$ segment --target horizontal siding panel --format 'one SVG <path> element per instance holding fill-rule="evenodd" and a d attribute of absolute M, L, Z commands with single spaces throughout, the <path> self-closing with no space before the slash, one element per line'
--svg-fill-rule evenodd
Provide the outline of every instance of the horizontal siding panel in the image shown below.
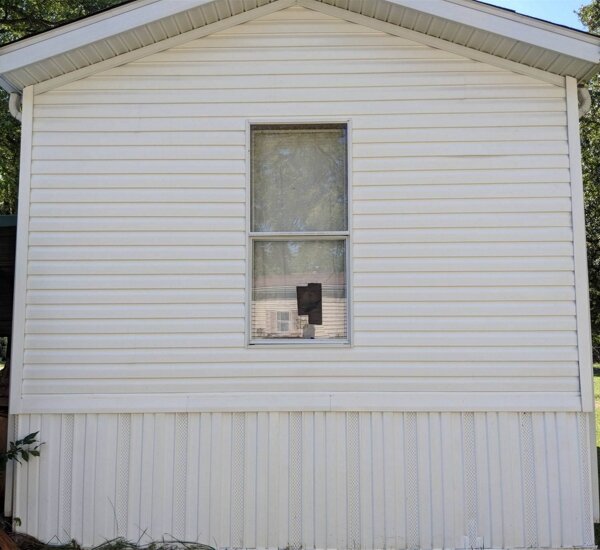
<path fill-rule="evenodd" d="M 531 198 L 570 197 L 570 187 L 568 183 L 541 184 L 514 184 L 506 183 L 504 184 L 491 184 L 479 185 L 475 184 L 433 185 L 394 186 L 386 185 L 382 186 L 370 185 L 357 187 L 353 196 L 354 200 L 410 200 L 427 198 L 434 199 L 448 199 L 501 198 Z"/>
<path fill-rule="evenodd" d="M 164 232 L 194 232 L 212 230 L 210 231 L 245 232 L 245 218 L 185 217 L 148 217 L 144 218 L 114 217 L 100 217 L 94 218 L 72 217 L 68 218 L 58 217 L 32 217 L 30 221 L 30 232 L 37 232 L 97 232 L 101 231 Z"/>
<path fill-rule="evenodd" d="M 437 317 L 427 316 L 423 317 L 409 316 L 398 317 L 360 316 L 355 321 L 355 330 L 360 332 L 417 331 L 429 332 L 436 331 L 446 331 L 450 332 L 465 331 L 483 332 L 496 331 L 576 331 L 576 321 L 574 316 L 546 315 L 548 316 L 509 316 L 493 317 L 489 316 Z"/>
<path fill-rule="evenodd" d="M 356 244 L 354 248 L 354 258 L 405 258 L 418 257 L 422 258 L 449 257 L 491 257 L 502 256 L 506 257 L 535 256 L 565 256 L 572 257 L 573 247 L 571 243 L 565 242 L 492 242 L 476 243 L 406 243 Z"/>
<path fill-rule="evenodd" d="M 246 89 L 244 96 L 245 103 L 259 103 L 270 101 L 275 103 L 300 101 L 304 102 L 377 101 L 422 100 L 481 99 L 496 99 L 504 100 L 511 98 L 526 99 L 530 98 L 565 99 L 565 90 L 557 87 L 540 86 L 536 87 L 519 85 L 515 86 L 428 86 L 365 88 L 349 88 L 329 87 L 324 80 L 324 87 L 314 87 Z M 164 91 L 145 90 L 117 91 L 104 90 L 100 91 L 79 91 L 73 92 L 59 92 L 49 95 L 42 95 L 36 105 L 40 106 L 53 105 L 154 104 L 161 103 L 164 98 Z M 181 90 L 169 103 L 175 105 L 184 104 L 237 103 L 239 99 L 239 89 L 221 89 L 216 97 L 213 89 L 201 90 Z M 306 61 L 317 65 L 319 60 L 306 56 Z M 189 61 L 195 66 L 201 65 L 201 61 Z M 384 63 L 394 63 L 393 58 L 389 61 L 383 56 Z M 373 59 L 370 63 L 379 63 L 379 59 Z M 174 63 L 178 68 L 186 65 Z M 261 63 L 271 61 L 265 58 Z M 360 63 L 358 55 L 355 63 Z M 340 61 L 334 60 L 335 65 Z M 231 54 L 238 55 L 237 51 Z"/>
<path fill-rule="evenodd" d="M 420 287 L 463 287 L 504 286 L 508 287 L 531 286 L 574 286 L 574 275 L 570 272 L 559 272 L 555 273 L 541 272 L 522 272 L 486 273 L 468 272 L 434 273 L 423 272 L 415 273 L 396 273 L 392 272 L 382 273 L 355 273 L 354 278 L 355 288 L 368 287 L 392 287 L 396 288 L 407 287 L 415 288 Z"/>
<path fill-rule="evenodd" d="M 87 319 L 65 320 L 61 321 L 54 319 L 44 321 L 38 320 L 27 320 L 25 328 L 26 334 L 46 334 L 67 335 L 86 334 L 90 335 L 97 334 L 145 334 L 208 333 L 239 333 L 244 331 L 244 318 L 231 319 L 221 319 L 217 317 L 201 319 L 197 318 L 187 319 L 162 319 L 158 320 L 133 318 L 125 320 L 112 319 L 108 320 Z"/>
<path fill-rule="evenodd" d="M 459 272 L 463 273 L 474 272 L 516 272 L 531 271 L 542 272 L 546 271 L 555 272 L 565 271 L 572 272 L 575 266 L 571 257 L 501 257 L 499 258 L 424 258 L 415 260 L 404 258 L 389 258 L 379 259 L 376 264 L 370 259 L 356 258 L 353 263 L 354 273 L 360 274 L 365 273 L 374 273 L 383 278 L 382 272 L 389 273 L 414 272 L 419 273 L 436 272 Z M 497 275 L 503 278 L 503 273 Z M 510 282 L 510 275 L 506 280 Z"/>
<path fill-rule="evenodd" d="M 390 378 L 382 377 L 378 380 L 366 380 L 362 378 L 346 378 L 339 380 L 332 378 L 312 379 L 303 377 L 282 379 L 275 377 L 271 378 L 225 380 L 203 379 L 186 379 L 136 380 L 134 384 L 121 380 L 95 380 L 95 391 L 101 394 L 185 393 L 254 392 L 258 391 L 279 392 L 313 392 L 324 391 L 334 383 L 338 391 L 361 392 L 421 392 L 425 391 L 438 392 L 517 392 L 529 391 L 533 385 L 538 392 L 578 392 L 578 377 L 564 378 L 533 378 L 523 377 L 519 379 L 503 378 L 484 378 L 475 380 L 452 377 L 441 377 L 432 382 L 426 378 L 394 377 Z M 62 379 L 53 381 L 26 381 L 24 389 L 27 394 L 34 395 L 87 394 L 90 390 L 89 382 L 77 380 Z"/>
<path fill-rule="evenodd" d="M 184 188 L 189 189 L 215 188 L 222 189 L 230 188 L 245 189 L 245 174 L 172 174 L 167 177 L 163 174 L 116 174 L 108 178 L 100 174 L 39 174 L 31 176 L 31 189 L 43 188 L 52 189 L 80 189 L 84 188 L 101 189 L 127 189 L 140 188 L 149 189 L 153 188 L 168 189 Z"/>
<path fill-rule="evenodd" d="M 271 33 L 280 34 L 309 34 L 311 35 L 339 33 L 348 33 L 348 24 L 340 19 L 328 18 L 320 20 L 310 20 L 309 24 L 305 21 L 299 20 L 295 18 L 279 22 L 275 22 L 261 18 L 261 19 L 250 21 L 243 25 L 239 25 L 230 28 L 223 32 L 224 35 L 238 35 L 257 34 L 262 35 Z M 375 31 L 367 27 L 359 25 L 356 29 L 352 28 L 353 34 L 371 34 Z"/>
<path fill-rule="evenodd" d="M 564 113 L 565 103 L 563 99 L 503 99 L 437 100 L 424 102 L 416 100 L 393 100 L 372 102 L 366 101 L 331 101 L 317 100 L 310 104 L 299 102 L 278 102 L 272 103 L 268 101 L 247 104 L 234 103 L 228 104 L 217 101 L 205 104 L 175 104 L 169 103 L 141 104 L 71 105 L 39 105 L 34 108 L 34 118 L 72 118 L 89 117 L 93 118 L 114 117 L 132 118 L 159 117 L 165 118 L 207 116 L 234 117 L 289 116 L 290 112 L 296 112 L 311 116 L 347 116 L 349 112 L 358 115 L 421 114 L 480 113 L 522 113 L 551 112 Z M 375 70 L 379 68 L 377 63 L 368 63 L 363 69 L 371 68 Z M 326 74 L 340 63 L 324 67 Z M 261 70 L 275 70 L 265 67 L 266 62 L 260 64 Z M 193 64 L 191 70 L 197 72 L 199 68 L 197 64 Z M 171 63 L 168 67 L 171 71 L 177 68 Z M 391 70 L 397 70 L 390 64 L 385 64 Z M 358 72 L 362 69 L 353 62 Z"/>
<path fill-rule="evenodd" d="M 471 302 L 460 304 L 451 301 L 434 304 L 426 302 L 388 303 L 354 303 L 355 314 L 359 317 L 419 317 L 423 316 L 430 317 L 443 317 L 447 316 L 454 317 L 465 316 L 469 317 L 508 316 L 532 316 L 536 317 L 558 315 L 565 316 L 574 316 L 576 312 L 574 303 L 559 301 L 538 302 L 534 301 L 501 302 L 493 301 Z"/>
<path fill-rule="evenodd" d="M 452 53 L 413 43 L 404 45 L 387 45 L 352 47 L 347 45 L 339 47 L 334 46 L 325 50 L 318 46 L 306 46 L 299 48 L 291 48 L 287 47 L 265 49 L 264 47 L 230 48 L 222 47 L 202 48 L 201 44 L 195 47 L 174 48 L 152 55 L 149 61 L 141 61 L 147 63 L 198 62 L 261 61 L 322 60 L 333 61 L 347 59 L 355 60 L 366 59 L 372 60 L 379 59 L 451 59 L 456 60 L 461 58 Z"/>
<path fill-rule="evenodd" d="M 473 154 L 472 156 L 467 155 L 443 157 L 437 156 L 409 158 L 358 158 L 354 160 L 353 166 L 357 172 L 372 171 L 382 171 L 391 172 L 395 171 L 427 169 L 432 170 L 463 170 L 493 168 L 505 169 L 516 168 L 568 168 L 568 155 L 544 155 L 540 156 L 528 155 L 495 156 Z"/>
<path fill-rule="evenodd" d="M 227 189 L 211 188 L 209 189 L 137 189 L 133 190 L 127 189 L 87 189 L 83 190 L 73 189 L 63 190 L 59 189 L 53 190 L 31 190 L 31 201 L 38 203 L 137 203 L 171 202 L 210 203 L 245 203 L 245 189 Z"/>
<path fill-rule="evenodd" d="M 578 366 L 576 362 L 502 362 L 498 361 L 466 363 L 462 362 L 432 362 L 422 364 L 418 362 L 398 363 L 370 362 L 366 359 L 361 363 L 330 360 L 316 364 L 302 361 L 268 362 L 257 362 L 252 358 L 243 364 L 222 362 L 213 364 L 209 362 L 187 363 L 156 363 L 144 366 L 139 363 L 119 363 L 85 364 L 69 363 L 54 366 L 51 370 L 41 363 L 27 363 L 28 379 L 35 380 L 58 378 L 71 379 L 133 379 L 146 378 L 150 379 L 203 378 L 261 378 L 265 377 L 278 378 L 337 378 L 341 379 L 362 377 L 375 378 L 399 376 L 404 377 L 443 377 L 460 379 L 478 377 L 499 379 L 507 376 L 546 377 L 568 378 L 577 376 Z"/>
<path fill-rule="evenodd" d="M 90 160 L 39 160 L 31 162 L 33 175 L 44 174 L 153 174 L 192 174 L 198 172 L 233 175 L 243 173 L 244 162 L 236 160 L 181 160 L 175 163 L 168 160 L 150 159 L 141 163 L 135 160 L 116 160 L 112 161 Z M 536 156 L 528 155 L 499 157 L 491 156 L 432 157 L 355 159 L 353 165 L 357 172 L 383 171 L 388 172 L 411 170 L 477 170 L 486 169 L 555 168 L 568 168 L 568 157 L 559 155 Z"/>
<path fill-rule="evenodd" d="M 195 63 L 177 62 L 164 63 L 149 61 L 129 64 L 106 71 L 106 76 L 149 76 L 155 74 L 174 76 L 192 76 L 196 75 L 215 76 L 230 74 L 243 75 L 268 75 L 279 74 L 283 75 L 308 74 L 318 75 L 339 73 L 346 74 L 397 73 L 403 71 L 410 72 L 477 72 L 496 71 L 490 66 L 465 59 L 393 59 L 368 61 L 362 60 L 337 60 L 333 63 L 329 60 L 290 60 L 285 63 L 277 61 L 233 62 L 199 62 Z"/>
<path fill-rule="evenodd" d="M 534 240 L 540 233 L 535 228 L 544 228 L 561 227 L 571 230 L 571 214 L 567 212 L 535 213 L 512 213 L 504 212 L 496 213 L 492 216 L 486 213 L 428 213 L 424 215 L 418 213 L 399 216 L 391 214 L 362 214 L 353 218 L 354 229 L 396 229 L 463 228 L 480 228 L 484 235 L 492 234 L 487 228 L 506 229 L 514 233 L 514 228 L 518 228 L 521 236 L 518 240 L 527 240 L 530 232 Z M 477 240 L 472 235 L 471 240 Z M 453 231 L 449 231 L 450 236 Z M 471 229 L 470 233 L 474 233 Z"/>
<path fill-rule="evenodd" d="M 577 361 L 577 351 L 575 347 L 524 346 L 520 347 L 503 346 L 499 347 L 442 347 L 438 348 L 420 347 L 376 348 L 356 347 L 352 350 L 336 347 L 329 349 L 325 346 L 315 349 L 295 350 L 294 356 L 317 366 L 326 361 L 342 362 L 346 361 L 359 362 L 364 361 L 393 363 L 410 362 L 422 363 L 433 362 L 477 362 L 481 363 L 494 362 L 514 362 L 525 363 L 533 361 L 557 362 L 561 363 Z M 236 363 L 246 358 L 239 350 L 222 348 L 202 352 L 195 349 L 173 348 L 145 350 L 141 349 L 55 349 L 27 350 L 25 356 L 25 364 L 59 364 L 140 363 L 202 363 L 217 364 Z M 254 348 L 243 353 L 250 355 L 252 361 L 271 363 L 286 363 L 289 359 L 289 349 L 274 349 Z"/>
<path fill-rule="evenodd" d="M 434 136 L 430 130 L 410 128 L 369 130 L 353 129 L 353 144 L 377 144 L 426 143 L 430 145 L 433 141 L 447 145 L 451 143 L 469 141 L 481 144 L 489 142 L 507 142 L 528 140 L 543 141 L 566 141 L 567 137 L 565 128 L 561 126 L 541 128 L 535 127 L 519 127 L 505 128 L 496 126 L 485 128 L 446 128 L 437 130 Z M 34 133 L 34 145 L 36 136 Z"/>
<path fill-rule="evenodd" d="M 480 228 L 475 232 L 469 228 L 462 228 L 444 227 L 439 229 L 419 228 L 407 228 L 397 229 L 384 227 L 385 221 L 376 229 L 356 229 L 352 239 L 357 243 L 404 243 L 427 242 L 431 243 L 450 242 L 460 243 L 481 242 L 572 242 L 572 230 L 568 227 L 533 228 L 529 227 L 501 228 Z"/>
<path fill-rule="evenodd" d="M 580 397 L 574 392 L 450 392 L 445 394 L 446 408 L 440 409 L 438 392 L 419 393 L 411 392 L 290 392 L 283 394 L 278 392 L 232 393 L 182 394 L 168 394 L 153 396 L 154 414 L 177 413 L 182 409 L 191 409 L 195 412 L 225 413 L 286 412 L 302 413 L 307 412 L 395 412 L 401 411 L 434 413 L 439 412 L 486 412 L 490 407 L 496 412 L 546 412 L 547 403 L 553 403 L 556 412 L 579 412 Z M 64 394 L 61 399 L 64 414 L 82 413 L 80 402 L 93 403 L 95 413 L 115 413 L 114 398 L 106 394 L 90 394 L 72 395 Z M 57 397 L 45 394 L 23 397 L 25 408 L 35 414 L 48 411 L 48 406 Z M 148 397 L 142 394 L 126 394 L 120 414 L 145 412 L 144 401 Z M 372 408 L 375 403 L 380 407 L 376 411 Z"/>
<path fill-rule="evenodd" d="M 223 304 L 234 303 L 243 304 L 245 300 L 244 289 L 174 289 L 170 287 L 158 289 L 148 293 L 148 289 L 140 290 L 136 289 L 118 290 L 70 290 L 63 291 L 51 290 L 28 290 L 26 300 L 26 304 L 161 304 L 179 304 L 184 303 L 199 304 L 214 303 Z"/>
<path fill-rule="evenodd" d="M 545 109 L 540 113 L 528 111 L 521 113 L 505 112 L 500 116 L 495 113 L 482 112 L 471 114 L 460 113 L 412 114 L 400 114 L 390 113 L 386 115 L 374 115 L 361 117 L 359 113 L 354 119 L 359 126 L 365 129 L 432 128 L 463 127 L 483 127 L 492 126 L 503 127 L 526 126 L 553 126 L 566 124 L 566 117 L 564 111 L 560 112 Z"/>
<path fill-rule="evenodd" d="M 32 174 L 60 174 L 64 173 L 71 174 L 107 174 L 136 173 L 140 174 L 151 173 L 169 174 L 174 173 L 192 174 L 199 172 L 221 174 L 238 174 L 243 173 L 245 165 L 242 160 L 189 160 L 174 162 L 155 158 L 141 162 L 134 160 L 88 160 L 84 161 L 66 160 L 32 160 Z"/>
<path fill-rule="evenodd" d="M 320 60 L 335 61 L 339 59 L 349 60 L 418 59 L 461 60 L 456 54 L 413 43 L 412 44 L 378 45 L 365 46 L 359 49 L 341 45 L 333 45 L 329 48 L 324 49 L 318 46 L 307 45 L 297 48 L 271 48 L 257 47 L 237 48 L 217 47 L 207 48 L 186 46 L 179 48 L 174 48 L 153 55 L 140 63 L 193 63 L 206 62 L 249 61 L 259 63 L 266 61 L 301 61 Z"/>
<path fill-rule="evenodd" d="M 28 349 L 82 349 L 86 350 L 93 349 L 151 349 L 158 348 L 162 349 L 175 348 L 210 348 L 214 347 L 225 348 L 242 346 L 244 342 L 244 335 L 241 331 L 237 333 L 232 332 L 227 334 L 218 333 L 186 334 L 142 334 L 138 335 L 120 334 L 71 335 L 66 336 L 52 335 L 26 335 L 25 344 Z"/>
<path fill-rule="evenodd" d="M 377 172 L 354 172 L 353 177 L 353 183 L 358 188 L 364 186 L 377 186 L 388 185 L 392 186 L 440 185 L 457 184 L 461 185 L 468 184 L 505 184 L 518 183 L 523 184 L 546 183 L 568 183 L 570 178 L 568 169 L 546 169 L 526 168 L 494 169 L 444 170 L 426 168 L 419 172 L 403 171 Z"/>
<path fill-rule="evenodd" d="M 131 261 L 29 261 L 29 274 L 34 275 L 165 275 L 172 275 L 193 274 L 197 275 L 212 274 L 245 274 L 245 262 L 241 260 L 188 260 L 177 260 L 149 261 L 145 260 Z"/>
<path fill-rule="evenodd" d="M 76 160 L 138 160 L 149 161 L 157 159 L 168 160 L 240 160 L 245 158 L 244 146 L 230 146 L 216 145 L 204 146 L 182 145 L 156 146 L 134 146 L 105 146 L 101 148 L 94 146 L 56 146 L 34 147 L 32 151 L 33 160 L 69 161 Z"/>
<path fill-rule="evenodd" d="M 569 182 L 569 171 L 565 169 L 515 169 L 511 169 L 455 171 L 425 170 L 421 172 L 361 172 L 354 174 L 354 181 L 357 191 L 364 192 L 360 188 L 364 186 L 400 186 L 433 185 L 500 184 L 505 185 L 516 184 L 548 184 Z M 215 188 L 245 188 L 245 174 L 173 174 L 167 178 L 161 174 L 116 174 L 107 179 L 104 175 L 90 174 L 67 174 L 61 175 L 39 174 L 32 176 L 32 188 L 59 189 L 63 188 L 74 189 L 84 188 L 101 189 L 162 188 L 169 189 L 184 188 L 188 189 Z"/>
<path fill-rule="evenodd" d="M 147 245 L 151 243 L 160 246 L 167 246 L 171 245 L 182 246 L 204 244 L 213 246 L 226 245 L 236 245 L 243 246 L 246 238 L 244 233 L 231 231 L 220 232 L 200 231 L 180 231 L 176 232 L 158 231 L 138 231 L 132 232 L 118 231 L 78 232 L 74 231 L 68 232 L 47 232 L 31 232 L 29 241 L 32 246 L 118 246 Z"/>
<path fill-rule="evenodd" d="M 54 217 L 81 217 L 94 216 L 101 217 L 112 216 L 135 217 L 161 217 L 186 216 L 211 217 L 243 217 L 245 213 L 244 203 L 225 204 L 219 203 L 170 203 L 166 204 L 160 203 L 96 203 L 92 204 L 86 203 L 32 203 L 31 208 L 31 217 Z"/>
<path fill-rule="evenodd" d="M 33 126 L 34 133 L 39 131 L 52 132 L 119 132 L 208 131 L 245 130 L 244 121 L 237 117 L 217 116 L 211 109 L 202 116 L 185 115 L 164 117 L 157 112 L 150 116 L 127 118 L 118 116 L 112 110 L 101 117 L 88 113 L 72 117 L 55 116 L 51 118 L 34 117 Z M 489 113 L 482 107 L 477 107 L 483 111 L 470 114 L 456 113 L 454 109 L 447 113 L 392 113 L 372 114 L 354 113 L 352 117 L 356 127 L 368 129 L 427 128 L 486 127 L 492 126 L 503 127 L 526 126 L 542 127 L 566 125 L 566 115 L 564 111 L 518 112 L 505 111 L 500 117 L 496 112 Z M 324 116 L 320 113 L 310 114 L 300 110 L 294 118 L 310 122 L 314 121 L 315 116 Z M 283 116 L 289 116 L 290 109 L 282 115 L 270 112 L 262 115 L 275 121 Z M 347 111 L 339 116 L 348 116 Z M 254 113 L 245 116 L 258 116 Z"/>
<path fill-rule="evenodd" d="M 494 287 L 490 286 L 480 287 L 437 287 L 406 288 L 384 287 L 364 287 L 355 289 L 354 302 L 417 302 L 454 301 L 458 302 L 483 301 L 575 301 L 574 287 L 564 286 L 538 286 Z"/>
<path fill-rule="evenodd" d="M 419 346 L 442 347 L 459 347 L 470 345 L 474 347 L 503 346 L 509 347 L 532 346 L 565 347 L 578 345 L 575 331 L 568 332 L 552 331 L 490 332 L 478 332 L 475 339 L 471 331 L 459 332 L 429 332 L 425 334 L 418 332 L 397 331 L 364 333 L 359 331 L 355 337 L 355 345 L 363 347 L 407 347 Z"/>
<path fill-rule="evenodd" d="M 83 276 L 73 275 L 52 276 L 30 275 L 28 281 L 28 289 L 71 289 L 75 290 L 80 289 L 109 289 L 113 290 L 126 289 L 198 289 L 245 288 L 245 278 L 240 275 L 210 275 L 172 275 L 168 276 L 156 275 L 138 275 L 134 277 L 115 275 Z"/>
<path fill-rule="evenodd" d="M 230 318 L 244 318 L 244 304 L 213 303 L 209 308 L 205 306 L 200 307 L 196 304 L 149 304 L 79 305 L 75 304 L 67 305 L 45 305 L 27 306 L 26 313 L 26 319 L 45 319 L 49 320 L 66 319 L 85 319 L 90 320 L 113 319 L 179 319 Z"/>
<path fill-rule="evenodd" d="M 245 258 L 245 247 L 235 246 L 155 246 L 148 244 L 144 246 L 122 246 L 112 247 L 102 246 L 62 247 L 56 246 L 30 247 L 29 260 L 112 260 L 239 260 Z"/>
<path fill-rule="evenodd" d="M 50 132 L 34 132 L 33 137 L 34 151 L 42 151 L 46 146 L 53 151 L 57 146 L 86 147 L 92 146 L 97 148 L 122 146 L 131 147 L 154 146 L 208 146 L 213 147 L 220 146 L 245 146 L 245 133 L 240 131 L 218 131 L 208 132 L 196 131 L 180 132 L 174 131 L 170 132 L 150 133 L 132 132 L 112 133 L 108 134 L 100 132 L 89 131 L 85 132 L 56 133 Z M 563 139 L 560 127 L 554 130 L 546 129 L 546 136 L 542 137 L 543 131 L 539 135 L 539 139 L 551 140 L 553 136 L 556 141 Z M 527 132 L 527 136 L 535 136 L 533 132 Z M 96 149 L 97 152 L 102 152 L 102 149 Z M 108 151 L 114 152 L 113 148 Z"/>
<path fill-rule="evenodd" d="M 454 200 L 450 199 L 412 200 L 393 200 L 383 201 L 379 200 L 363 201 L 357 201 L 353 207 L 355 214 L 378 214 L 443 213 L 452 213 L 456 212 L 467 213 L 487 212 L 491 213 L 530 212 L 569 212 L 571 208 L 570 198 L 547 198 L 541 199 L 515 198 L 513 199 L 468 199 Z"/>
<path fill-rule="evenodd" d="M 466 141 L 461 142 L 405 143 L 378 143 L 368 144 L 354 143 L 353 150 L 353 158 L 358 159 L 396 157 L 464 156 L 495 155 L 499 156 L 530 155 L 564 155 L 568 154 L 567 142 L 549 141 L 520 141 L 515 139 L 509 142 L 495 142 L 491 141 L 485 142 Z"/>
<path fill-rule="evenodd" d="M 294 80 L 298 88 L 355 88 L 410 87 L 488 86 L 493 85 L 500 87 L 518 85 L 539 87 L 539 82 L 525 76 L 496 70 L 485 71 L 438 72 L 427 74 L 419 71 L 413 72 L 391 73 L 387 72 L 366 74 L 356 73 L 337 73 L 335 79 L 328 78 L 328 75 L 314 74 L 294 74 Z M 219 90 L 247 88 L 258 89 L 289 88 L 289 82 L 275 74 L 240 75 L 234 74 L 224 74 L 217 76 L 195 75 L 179 76 L 177 80 L 177 90 Z M 76 81 L 61 87 L 61 91 L 88 92 L 119 90 L 165 90 L 170 91 L 174 88 L 171 76 L 162 74 L 129 76 L 125 75 L 106 76 L 103 72 L 82 81 Z M 281 37 L 285 43 L 280 45 L 287 46 L 294 41 L 294 37 Z M 322 41 L 315 37 L 310 42 L 316 46 Z M 207 46 L 211 41 L 204 41 L 202 47 Z M 326 47 L 338 47 L 329 42 Z M 237 53 L 242 53 L 244 49 L 237 49 Z"/>

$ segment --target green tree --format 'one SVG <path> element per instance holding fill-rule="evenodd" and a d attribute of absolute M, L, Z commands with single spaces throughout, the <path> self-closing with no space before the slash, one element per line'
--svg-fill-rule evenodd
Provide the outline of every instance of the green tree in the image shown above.
<path fill-rule="evenodd" d="M 124 0 L 0 0 L 0 46 L 21 38 L 49 30 L 61 24 L 89 15 L 116 5 L 125 3 Z M 0 90 L 0 214 L 16 214 L 20 145 L 20 125 L 8 112 L 8 95 L 4 90 Z"/>
<path fill-rule="evenodd" d="M 592 333 L 594 352 L 594 362 L 600 361 L 600 78 L 597 74 L 587 85 L 592 99 L 592 106 L 590 112 L 580 120 L 585 207 L 589 282 L 590 284 L 590 301 Z M 581 7 L 577 14 L 590 33 L 600 34 L 600 0 L 594 0 L 590 3 Z"/>

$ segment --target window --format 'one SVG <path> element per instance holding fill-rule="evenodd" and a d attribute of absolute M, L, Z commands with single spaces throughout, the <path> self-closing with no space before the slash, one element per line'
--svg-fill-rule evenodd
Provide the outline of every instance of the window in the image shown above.
<path fill-rule="evenodd" d="M 288 333 L 290 330 L 290 311 L 284 312 L 277 312 L 277 332 L 282 333 Z"/>
<path fill-rule="evenodd" d="M 252 125 L 250 131 L 251 185 L 250 242 L 252 261 L 251 322 L 251 343 L 298 341 L 345 341 L 348 337 L 348 311 L 347 288 L 348 213 L 347 127 L 343 124 Z"/>

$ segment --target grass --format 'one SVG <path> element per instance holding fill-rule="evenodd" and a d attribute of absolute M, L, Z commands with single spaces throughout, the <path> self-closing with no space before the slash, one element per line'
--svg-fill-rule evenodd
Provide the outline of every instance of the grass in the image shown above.
<path fill-rule="evenodd" d="M 600 363 L 596 363 L 593 368 L 594 378 L 594 397 L 596 413 L 595 417 L 596 429 L 596 441 L 597 451 L 600 450 Z M 594 524 L 595 538 L 595 543 L 600 546 L 600 524 Z M 599 460 L 600 458 L 600 451 L 599 453 Z"/>
<path fill-rule="evenodd" d="M 596 412 L 596 416 L 595 420 L 596 424 L 596 443 L 597 447 L 600 447 L 600 363 L 596 363 L 594 366 L 594 396 Z"/>

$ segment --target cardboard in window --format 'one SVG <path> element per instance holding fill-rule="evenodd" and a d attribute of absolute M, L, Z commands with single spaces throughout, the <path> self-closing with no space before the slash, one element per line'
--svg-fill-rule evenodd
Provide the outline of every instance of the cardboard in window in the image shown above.
<path fill-rule="evenodd" d="M 308 286 L 297 286 L 297 297 L 298 315 L 308 315 L 308 323 L 314 325 L 322 325 L 322 287 L 321 283 L 308 283 Z"/>

